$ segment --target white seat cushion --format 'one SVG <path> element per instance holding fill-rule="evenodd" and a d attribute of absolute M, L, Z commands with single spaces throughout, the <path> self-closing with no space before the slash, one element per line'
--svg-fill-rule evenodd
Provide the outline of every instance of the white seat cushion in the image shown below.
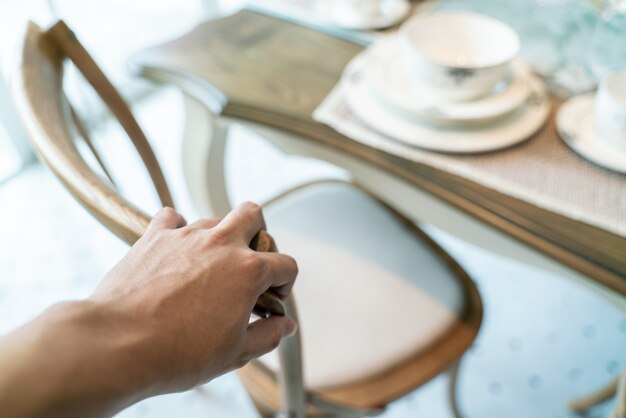
<path fill-rule="evenodd" d="M 327 388 L 361 380 L 383 371 L 416 354 L 447 333 L 461 315 L 465 300 L 461 283 L 446 263 L 409 227 L 373 198 L 350 185 L 339 183 L 325 183 L 308 187 L 290 194 L 265 209 L 269 232 L 273 235 L 281 252 L 294 256 L 298 262 L 300 271 L 294 290 L 300 321 L 303 345 L 305 382 L 308 388 Z M 273 371 L 279 370 L 277 351 L 260 358 Z"/>

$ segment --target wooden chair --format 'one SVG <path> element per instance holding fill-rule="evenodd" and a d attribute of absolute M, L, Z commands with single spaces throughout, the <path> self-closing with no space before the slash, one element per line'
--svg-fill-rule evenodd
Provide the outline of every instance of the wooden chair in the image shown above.
<path fill-rule="evenodd" d="M 626 418 L 626 368 L 619 375 L 603 387 L 599 389 L 595 392 L 570 401 L 568 407 L 574 412 L 582 415 L 586 415 L 590 409 L 615 397 L 616 397 L 616 404 L 608 418 Z"/>
<path fill-rule="evenodd" d="M 238 373 L 261 413 L 267 416 L 286 409 L 288 416 L 334 416 L 353 417 L 380 413 L 388 403 L 415 389 L 447 369 L 452 369 L 450 392 L 455 412 L 454 395 L 456 368 L 461 357 L 475 339 L 481 323 L 482 305 L 475 285 L 455 261 L 414 224 L 361 188 L 344 182 L 328 181 L 301 186 L 271 200 L 265 208 L 268 226 L 283 250 L 297 258 L 301 272 L 294 290 L 299 312 L 300 334 L 281 344 L 281 361 L 273 352 L 245 367 Z M 127 106 L 65 24 L 59 21 L 46 31 L 31 23 L 24 36 L 13 87 L 17 108 L 37 152 L 70 192 L 91 214 L 116 235 L 131 244 L 141 236 L 150 220 L 148 216 L 121 196 L 114 186 L 85 161 L 75 144 L 80 137 L 89 143 L 89 135 L 73 112 L 63 92 L 63 62 L 69 57 L 101 97 L 129 135 L 146 165 L 163 205 L 174 206 L 165 179 L 149 144 Z M 274 312 L 282 308 L 271 298 L 260 308 Z M 267 237 L 260 250 L 271 249 Z M 287 305 L 288 313 L 295 314 L 291 301 Z M 196 185 L 207 179 L 187 179 Z"/>

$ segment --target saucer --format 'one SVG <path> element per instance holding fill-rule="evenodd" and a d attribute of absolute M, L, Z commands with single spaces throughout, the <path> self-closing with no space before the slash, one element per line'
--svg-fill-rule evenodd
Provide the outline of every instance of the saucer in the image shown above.
<path fill-rule="evenodd" d="M 610 145 L 601 138 L 596 130 L 596 122 L 594 114 L 594 93 L 573 97 L 562 105 L 557 114 L 556 123 L 558 134 L 567 145 L 579 155 L 597 165 L 607 169 L 626 174 L 626 150 Z"/>
<path fill-rule="evenodd" d="M 373 15 L 360 15 L 356 13 L 349 13 L 347 9 L 342 11 L 338 6 L 340 0 L 316 0 L 314 7 L 317 13 L 327 24 L 345 29 L 356 30 L 368 30 L 381 29 L 389 27 L 399 23 L 408 16 L 411 8 L 410 4 L 408 0 L 382 0 L 381 14 Z"/>
<path fill-rule="evenodd" d="M 508 77 L 496 86 L 492 94 L 476 100 L 463 102 L 444 102 L 433 97 L 425 91 L 418 91 L 414 83 L 409 80 L 406 71 L 401 38 L 396 35 L 374 44 L 363 56 L 362 67 L 368 83 L 376 96 L 399 111 L 426 121 L 440 125 L 474 125 L 492 121 L 516 110 L 526 101 L 530 92 L 529 85 L 529 80 L 532 75 L 527 65 L 520 60 L 514 61 Z"/>
<path fill-rule="evenodd" d="M 401 112 L 397 112 L 394 108 L 377 99 L 372 93 L 366 80 L 362 64 L 358 58 L 347 66 L 342 81 L 342 89 L 349 107 L 364 124 L 382 134 L 409 145 L 440 152 L 457 153 L 477 153 L 491 151 L 512 146 L 527 139 L 541 128 L 549 115 L 550 103 L 543 81 L 534 75 L 529 82 L 531 91 L 524 104 L 512 113 L 487 125 L 467 127 L 445 127 L 429 125 Z"/>

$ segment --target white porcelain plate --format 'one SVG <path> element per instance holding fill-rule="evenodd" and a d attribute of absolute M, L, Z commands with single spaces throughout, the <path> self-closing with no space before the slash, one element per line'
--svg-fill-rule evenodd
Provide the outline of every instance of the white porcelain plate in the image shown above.
<path fill-rule="evenodd" d="M 520 60 L 514 61 L 511 69 L 505 80 L 496 86 L 492 94 L 482 98 L 465 102 L 444 102 L 419 89 L 407 76 L 402 41 L 399 36 L 392 36 L 373 45 L 363 56 L 362 68 L 368 83 L 375 95 L 398 110 L 432 123 L 443 125 L 473 125 L 488 122 L 514 111 L 526 101 L 530 93 L 529 80 L 532 76 L 527 65 Z"/>
<path fill-rule="evenodd" d="M 351 6 L 349 1 L 331 0 L 316 0 L 314 7 L 316 12 L 327 24 L 344 29 L 357 30 L 370 30 L 386 28 L 399 23 L 409 14 L 411 6 L 408 0 L 380 0 L 380 11 L 377 13 L 358 12 L 357 5 Z"/>
<path fill-rule="evenodd" d="M 492 123 L 480 126 L 466 127 L 444 127 L 430 125 L 419 121 L 396 110 L 373 96 L 363 73 L 363 68 L 358 58 L 348 65 L 342 79 L 342 87 L 347 103 L 357 117 L 369 127 L 380 133 L 409 145 L 436 151 L 454 153 L 474 153 L 485 152 L 508 147 L 527 139 L 543 125 L 549 115 L 550 103 L 543 83 L 537 76 L 530 79 L 531 92 L 526 101 L 518 110 Z"/>
<path fill-rule="evenodd" d="M 594 111 L 594 93 L 572 98 L 562 105 L 558 112 L 556 120 L 557 130 L 563 141 L 573 150 L 584 158 L 602 167 L 622 173 L 626 173 L 626 151 L 605 142 L 596 131 Z"/>

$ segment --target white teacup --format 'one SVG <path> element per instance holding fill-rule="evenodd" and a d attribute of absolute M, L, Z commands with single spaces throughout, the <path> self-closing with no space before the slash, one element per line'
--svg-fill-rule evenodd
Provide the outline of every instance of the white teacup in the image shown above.
<path fill-rule="evenodd" d="M 498 20 L 472 12 L 442 12 L 424 16 L 418 16 L 412 19 L 402 27 L 402 33 L 409 79 L 416 83 L 419 88 L 426 89 L 438 99 L 449 101 L 467 101 L 489 94 L 502 79 L 506 73 L 510 63 L 519 54 L 520 44 L 519 37 L 513 29 Z"/>
<path fill-rule="evenodd" d="M 615 73 L 604 78 L 600 84 L 595 100 L 595 109 L 596 129 L 601 139 L 614 146 L 626 151 L 626 73 Z"/>

